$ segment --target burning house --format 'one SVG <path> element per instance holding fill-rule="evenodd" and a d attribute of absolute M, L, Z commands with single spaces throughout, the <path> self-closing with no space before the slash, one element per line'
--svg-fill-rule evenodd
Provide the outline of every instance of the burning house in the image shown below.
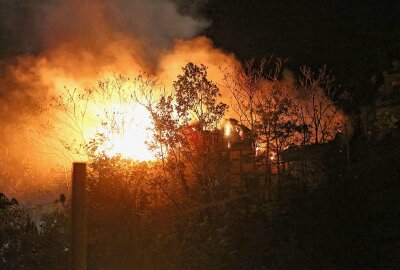
<path fill-rule="evenodd" d="M 208 142 L 212 138 L 218 141 L 217 146 L 223 154 L 223 159 L 228 160 L 229 164 L 229 171 L 231 176 L 236 177 L 240 177 L 252 172 L 253 168 L 252 161 L 255 154 L 253 150 L 250 138 L 250 130 L 245 126 L 240 124 L 237 120 L 230 118 L 222 122 L 222 128 L 217 130 L 214 132 L 197 132 L 202 129 L 198 125 L 193 124 L 184 129 L 184 133 L 190 143 L 190 147 L 195 151 L 203 153 L 205 145 L 201 144 L 203 136 L 209 136 Z"/>
<path fill-rule="evenodd" d="M 223 148 L 224 155 L 226 156 L 230 163 L 230 173 L 233 178 L 241 178 L 247 174 L 251 173 L 254 169 L 253 162 L 255 153 L 253 152 L 252 142 L 250 138 L 250 130 L 245 126 L 240 124 L 237 120 L 230 118 L 225 121 L 223 125 L 224 127 L 221 131 L 221 137 Z"/>

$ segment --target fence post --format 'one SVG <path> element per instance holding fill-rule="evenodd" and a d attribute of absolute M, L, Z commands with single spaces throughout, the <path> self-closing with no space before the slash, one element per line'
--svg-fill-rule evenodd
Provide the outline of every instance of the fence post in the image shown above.
<path fill-rule="evenodd" d="M 71 239 L 71 270 L 86 270 L 86 266 L 87 226 L 86 203 L 86 163 L 73 163 L 72 180 L 72 216 Z"/>

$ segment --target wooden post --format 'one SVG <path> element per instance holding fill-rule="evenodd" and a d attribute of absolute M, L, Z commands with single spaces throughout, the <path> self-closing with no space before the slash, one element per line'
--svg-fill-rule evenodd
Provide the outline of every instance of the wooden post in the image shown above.
<path fill-rule="evenodd" d="M 73 163 L 72 182 L 72 217 L 71 240 L 71 270 L 86 270 L 86 263 L 87 227 L 86 204 L 86 163 Z"/>

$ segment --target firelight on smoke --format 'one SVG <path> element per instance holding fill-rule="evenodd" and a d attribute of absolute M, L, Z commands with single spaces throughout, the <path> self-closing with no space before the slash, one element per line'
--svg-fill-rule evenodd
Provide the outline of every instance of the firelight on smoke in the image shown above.
<path fill-rule="evenodd" d="M 2 93 L 0 101 L 3 124 L 2 134 L 4 139 L 1 143 L 2 149 L 12 149 L 15 145 L 24 147 L 24 151 L 12 151 L 18 161 L 26 157 L 35 169 L 51 172 L 47 181 L 53 183 L 53 172 L 61 167 L 68 168 L 73 161 L 88 161 L 97 154 L 102 153 L 109 157 L 120 156 L 125 159 L 141 161 L 155 160 L 154 156 L 148 148 L 146 143 L 151 137 L 151 118 L 145 108 L 135 103 L 131 96 L 137 90 L 131 82 L 118 82 L 111 74 L 118 74 L 134 79 L 141 72 L 154 74 L 160 82 L 160 89 L 169 91 L 181 68 L 189 62 L 207 65 L 209 78 L 216 82 L 222 82 L 222 76 L 219 72 L 221 66 L 240 66 L 234 55 L 215 48 L 212 41 L 205 37 L 198 36 L 210 23 L 204 19 L 181 14 L 175 1 L 165 0 L 155 1 L 137 0 L 133 1 L 71 0 L 65 1 L 25 1 L 28 11 L 20 14 L 11 14 L 10 21 L 32 21 L 22 17 L 30 13 L 35 20 L 37 32 L 25 33 L 20 40 L 29 45 L 29 51 L 1 64 L 0 88 Z M 9 32 L 15 31 L 15 25 L 10 24 Z M 103 88 L 97 85 L 100 80 L 103 84 Z"/>

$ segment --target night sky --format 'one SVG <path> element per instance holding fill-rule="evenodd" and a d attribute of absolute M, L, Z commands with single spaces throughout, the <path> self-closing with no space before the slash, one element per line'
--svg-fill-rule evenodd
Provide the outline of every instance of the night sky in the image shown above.
<path fill-rule="evenodd" d="M 250 0 L 244 1 L 236 0 L 230 1 L 210 0 L 204 12 L 214 23 L 205 33 L 214 41 L 217 46 L 233 52 L 241 59 L 259 58 L 272 55 L 290 59 L 290 64 L 294 67 L 305 64 L 315 67 L 326 64 L 332 69 L 339 79 L 349 84 L 359 82 L 377 71 L 387 69 L 391 64 L 392 59 L 400 56 L 400 1 L 363 1 L 343 0 L 327 1 L 329 0 L 309 1 L 302 0 L 282 1 L 263 0 L 265 1 Z"/>

